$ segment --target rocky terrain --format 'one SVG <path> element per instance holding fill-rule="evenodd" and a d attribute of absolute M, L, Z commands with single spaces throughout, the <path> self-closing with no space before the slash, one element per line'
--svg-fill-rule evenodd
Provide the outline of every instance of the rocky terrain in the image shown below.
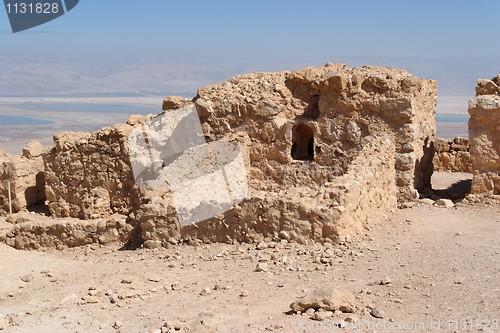
<path fill-rule="evenodd" d="M 128 122 L 91 133 L 58 133 L 48 150 L 36 142 L 26 146 L 20 157 L 0 152 L 0 331 L 13 332 L 330 332 L 339 330 L 369 332 L 499 332 L 500 237 L 500 143 L 498 134 L 500 78 L 478 81 L 477 96 L 469 102 L 470 140 L 459 138 L 447 141 L 435 138 L 436 81 L 416 78 L 404 71 L 377 67 L 348 68 L 336 63 L 292 72 L 247 74 L 200 90 L 193 100 L 176 97 L 165 98 L 163 115 L 130 116 Z"/>
<path fill-rule="evenodd" d="M 390 218 L 367 229 L 352 243 L 336 246 L 311 243 L 304 245 L 284 241 L 253 244 L 206 244 L 185 245 L 153 250 L 143 249 L 126 250 L 117 245 L 92 245 L 59 251 L 27 252 L 0 245 L 0 307 L 0 329 L 6 332 L 292 332 L 499 332 L 500 245 L 500 205 L 493 201 L 479 206 L 464 205 L 449 209 L 426 205 L 424 201 L 413 208 L 396 211 Z"/>

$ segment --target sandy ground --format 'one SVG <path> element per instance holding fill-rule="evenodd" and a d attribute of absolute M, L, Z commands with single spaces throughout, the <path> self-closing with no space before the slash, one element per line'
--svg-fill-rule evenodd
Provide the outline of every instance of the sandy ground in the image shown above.
<path fill-rule="evenodd" d="M 424 205 L 396 211 L 385 221 L 377 222 L 354 242 L 345 246 L 302 245 L 282 243 L 244 244 L 217 244 L 194 246 L 177 246 L 155 251 L 143 249 L 132 250 L 95 246 L 62 251 L 22 252 L 0 244 L 0 328 L 7 332 L 300 332 L 500 332 L 500 206 L 482 204 L 448 209 Z M 355 314 L 336 313 L 332 319 L 316 322 L 303 314 L 290 313 L 290 304 L 323 287 L 331 287 L 355 295 Z M 374 307 L 382 311 L 385 318 L 377 319 L 368 313 Z M 449 184 L 461 180 L 465 175 L 450 175 Z M 343 319 L 358 319 L 355 323 L 346 324 Z M 434 179 L 445 187 L 445 179 Z M 380 286 L 382 279 L 389 283 Z M 8 226 L 0 221 L 0 228 Z M 259 264 L 263 271 L 255 270 Z"/>

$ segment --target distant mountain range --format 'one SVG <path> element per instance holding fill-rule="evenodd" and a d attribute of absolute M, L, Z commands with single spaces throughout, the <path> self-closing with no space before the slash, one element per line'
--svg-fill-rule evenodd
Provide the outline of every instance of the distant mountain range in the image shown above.
<path fill-rule="evenodd" d="M 274 71 L 288 69 L 292 70 L 308 66 L 319 66 L 326 62 L 344 62 L 351 66 L 361 66 L 366 64 L 392 67 L 405 69 L 417 76 L 439 80 L 439 95 L 444 96 L 473 96 L 477 78 L 489 78 L 497 75 L 500 71 L 500 60 L 491 58 L 477 59 L 431 59 L 409 58 L 367 57 L 348 57 L 336 59 L 325 59 L 322 63 L 316 59 L 312 62 L 304 61 L 253 61 L 199 61 L 163 59 L 139 61 L 125 60 L 79 60 L 49 59 L 11 54 L 0 53 L 0 96 L 30 96 L 58 94 L 64 96 L 83 94 L 106 95 L 156 95 L 177 94 L 191 96 L 196 93 L 197 88 L 220 82 L 232 76 L 254 71 Z"/>
<path fill-rule="evenodd" d="M 0 96 L 32 96 L 58 94 L 68 95 L 77 94 L 110 95 L 161 95 L 169 93 L 193 95 L 199 87 L 220 81 L 224 79 L 231 74 L 231 69 L 224 68 L 223 64 L 187 62 L 183 61 L 161 60 L 139 62 L 122 60 L 118 61 L 108 60 L 103 61 L 83 60 L 74 61 L 36 58 L 14 55 L 0 54 Z"/>

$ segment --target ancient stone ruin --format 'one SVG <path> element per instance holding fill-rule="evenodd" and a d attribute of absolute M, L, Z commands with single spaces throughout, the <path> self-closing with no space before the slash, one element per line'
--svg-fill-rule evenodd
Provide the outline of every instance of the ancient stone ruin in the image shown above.
<path fill-rule="evenodd" d="M 434 171 L 453 172 L 461 172 L 472 173 L 472 163 L 469 150 L 469 141 L 467 138 L 458 137 L 451 139 L 447 139 L 437 138 L 435 144 L 435 154 L 433 160 Z"/>
<path fill-rule="evenodd" d="M 181 241 L 247 242 L 284 239 L 304 243 L 311 241 L 339 243 L 350 240 L 352 236 L 398 206 L 418 198 L 419 193 L 430 193 L 434 159 L 437 168 L 450 169 L 459 164 L 468 172 L 468 144 L 464 138 L 446 142 L 435 138 L 436 82 L 414 77 L 405 71 L 378 67 L 349 68 L 339 64 L 328 64 L 320 68 L 308 68 L 294 72 L 256 73 L 239 76 L 217 85 L 202 88 L 192 100 L 176 97 L 165 98 L 162 115 L 130 116 L 127 124 L 116 125 L 94 133 L 59 133 L 54 138 L 54 146 L 42 154 L 26 149 L 23 157 L 1 156 L 0 210 L 6 214 L 5 179 L 12 183 L 15 212 L 45 200 L 52 217 L 37 221 L 10 218 L 15 227 L 0 236 L 0 240 L 18 248 L 78 246 L 91 243 L 132 242 L 149 247 L 158 247 Z M 485 92 L 471 101 L 470 158 L 474 172 L 474 190 L 498 193 L 498 100 L 498 79 L 478 84 L 478 91 Z M 18 170 L 30 170 L 29 175 Z M 31 167 L 21 168 L 24 162 Z"/>
<path fill-rule="evenodd" d="M 115 213 L 127 215 L 133 211 L 134 207 L 138 206 L 139 194 L 134 180 L 128 155 L 127 137 L 132 130 L 132 126 L 126 124 L 104 129 L 96 133 L 73 133 L 63 132 L 54 136 L 54 147 L 44 154 L 45 172 L 45 190 L 50 212 L 54 217 L 71 217 L 85 219 L 93 219 L 110 216 Z"/>
<path fill-rule="evenodd" d="M 174 97 L 164 100 L 165 113 L 156 117 L 130 117 L 128 124 L 104 129 L 96 133 L 62 133 L 55 136 L 54 145 L 44 156 L 45 192 L 52 217 L 90 219 L 105 219 L 114 214 L 128 215 L 138 240 L 150 248 L 186 239 L 200 239 L 204 241 L 255 241 L 263 238 L 299 241 L 343 242 L 399 204 L 417 198 L 419 190 L 429 190 L 435 134 L 436 82 L 417 78 L 404 71 L 377 67 L 348 68 L 344 65 L 328 64 L 321 68 L 309 68 L 295 72 L 257 73 L 240 76 L 220 84 L 201 89 L 192 101 Z M 200 195 L 226 180 L 232 204 L 195 224 L 182 223 L 174 182 L 183 185 L 181 177 L 194 177 L 191 172 L 213 174 L 212 186 L 198 187 Z M 139 164 L 144 169 L 168 175 L 163 186 L 153 188 L 141 187 L 141 180 L 133 169 Z M 188 122 L 178 113 L 182 110 L 193 110 L 199 127 L 193 140 L 204 139 L 195 145 L 183 142 L 184 134 L 193 130 L 195 123 Z M 212 212 L 216 199 L 190 203 L 195 212 Z M 237 191 L 231 182 L 239 176 L 244 178 L 245 191 Z M 238 147 L 232 156 L 222 156 L 217 147 Z M 197 160 L 196 170 L 186 171 L 190 161 Z M 181 119 L 174 128 L 171 120 L 177 117 Z M 161 155 L 164 147 L 175 153 Z"/>
<path fill-rule="evenodd" d="M 42 157 L 44 150 L 42 145 L 37 142 L 31 142 L 23 151 L 23 156 L 16 156 L 8 154 L 0 150 L 0 215 L 11 212 L 16 213 L 25 209 L 29 206 L 39 205 L 43 205 L 45 201 L 44 176 L 44 169 Z"/>
<path fill-rule="evenodd" d="M 469 126 L 470 151 L 471 155 L 473 172 L 472 193 L 483 193 L 500 194 L 500 75 L 490 80 L 483 79 L 478 81 L 476 89 L 476 96 L 469 101 L 468 111 L 470 115 Z"/>

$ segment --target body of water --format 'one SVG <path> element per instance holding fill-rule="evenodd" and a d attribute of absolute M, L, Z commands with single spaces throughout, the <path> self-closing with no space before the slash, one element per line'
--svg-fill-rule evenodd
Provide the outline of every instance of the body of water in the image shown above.
<path fill-rule="evenodd" d="M 45 119 L 25 117 L 20 116 L 8 115 L 4 115 L 0 114 L 0 126 L 34 126 L 49 125 L 55 123 L 54 121 L 47 120 Z"/>
<path fill-rule="evenodd" d="M 20 103 L 18 104 L 6 104 L 6 106 L 27 110 L 47 112 L 59 112 L 70 113 L 74 112 L 83 113 L 102 113 L 125 114 L 158 114 L 162 112 L 161 105 L 157 106 L 129 105 L 113 104 L 91 104 L 69 103 Z"/>
<path fill-rule="evenodd" d="M 467 123 L 470 117 L 468 116 L 470 115 L 439 115 L 439 113 L 436 117 L 436 122 L 441 123 L 439 122 L 446 123 L 463 123 L 461 122 Z"/>

